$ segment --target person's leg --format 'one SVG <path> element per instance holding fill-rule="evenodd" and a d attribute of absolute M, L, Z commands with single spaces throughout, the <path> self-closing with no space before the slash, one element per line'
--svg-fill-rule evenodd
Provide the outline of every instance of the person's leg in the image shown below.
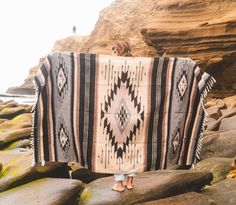
<path fill-rule="evenodd" d="M 133 180 L 135 179 L 133 179 L 136 175 L 136 173 L 129 173 L 131 174 L 127 174 L 125 186 L 126 186 L 128 190 L 130 190 L 134 188 L 134 184 Z"/>
<path fill-rule="evenodd" d="M 112 190 L 121 192 L 124 191 L 123 180 L 124 182 L 125 176 L 122 174 L 114 174 L 114 178 L 117 183 L 113 186 Z"/>

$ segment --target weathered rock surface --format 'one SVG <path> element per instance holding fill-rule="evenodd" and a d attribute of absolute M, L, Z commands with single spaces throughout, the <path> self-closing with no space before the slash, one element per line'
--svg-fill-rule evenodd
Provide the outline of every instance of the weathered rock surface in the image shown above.
<path fill-rule="evenodd" d="M 175 196 L 162 199 L 148 202 L 144 202 L 142 205 L 216 205 L 216 203 L 211 199 L 205 195 L 198 193 L 194 192 L 190 192 L 188 193 L 182 194 Z M 140 203 L 136 205 L 141 205 Z"/>
<path fill-rule="evenodd" d="M 0 178 L 0 192 L 29 182 L 39 178 L 48 177 L 65 178 L 69 178 L 69 174 L 68 170 L 67 163 L 61 163 L 57 162 L 47 163 L 43 166 L 39 165 L 32 166 L 33 159 L 33 155 L 32 150 L 26 149 L 13 149 L 15 150 L 4 151 L 0 151 L 0 161 L 3 165 L 3 169 Z"/>
<path fill-rule="evenodd" d="M 234 130 L 228 130 L 230 131 L 218 132 L 210 132 L 203 137 L 203 144 L 201 154 L 201 159 L 204 159 L 212 157 L 222 157 L 231 158 L 236 156 L 236 131 Z"/>
<path fill-rule="evenodd" d="M 218 106 L 214 106 L 212 107 L 211 107 L 207 109 L 208 117 L 211 118 L 215 119 L 215 120 L 219 119 L 222 115 L 221 110 Z"/>
<path fill-rule="evenodd" d="M 17 106 L 19 107 L 5 108 L 0 111 L 0 118 L 9 119 L 10 119 L 18 115 L 26 112 L 25 108 L 23 107 Z"/>
<path fill-rule="evenodd" d="M 196 164 L 195 166 L 195 170 L 198 171 L 210 171 L 213 175 L 213 179 L 211 182 L 211 184 L 213 184 L 222 180 L 226 178 L 226 176 L 229 172 L 231 169 L 231 164 L 233 163 L 234 159 L 234 158 L 213 157 L 212 157 L 201 161 Z"/>
<path fill-rule="evenodd" d="M 236 203 L 236 180 L 234 179 L 226 179 L 209 187 L 205 190 L 202 193 L 206 195 L 215 201 L 217 205 L 235 205 Z"/>
<path fill-rule="evenodd" d="M 146 172 L 141 174 L 135 180 L 135 187 L 133 190 L 120 193 L 112 191 L 111 189 L 114 183 L 114 177 L 109 177 L 98 179 L 88 184 L 88 185 L 82 193 L 81 196 L 81 200 L 80 204 L 84 204 L 89 205 L 91 204 L 96 205 L 100 204 L 103 205 L 112 205 L 133 204 L 153 200 L 159 199 L 170 196 L 187 192 L 192 191 L 200 190 L 204 185 L 208 184 L 212 180 L 213 176 L 210 172 L 201 172 L 178 170 L 165 170 L 161 171 Z"/>
<path fill-rule="evenodd" d="M 2 147 L 9 144 L 9 143 L 13 142 L 17 140 L 28 138 L 29 138 L 32 132 L 32 128 L 30 127 L 28 128 L 26 128 L 18 129 L 10 131 L 0 132 L 0 147 Z"/>
<path fill-rule="evenodd" d="M 186 56 L 196 60 L 202 68 L 203 68 L 213 75 L 216 79 L 217 83 L 215 87 L 221 91 L 218 93 L 220 98 L 224 89 L 233 90 L 233 84 L 236 80 L 234 74 L 236 70 L 235 58 L 236 36 L 236 2 L 232 0 L 220 1 L 184 0 L 186 1 L 172 0 L 167 1 L 160 1 L 156 2 L 155 7 L 150 13 L 152 13 L 152 18 L 146 20 L 146 24 L 142 31 L 144 38 L 148 45 L 152 46 L 161 52 L 165 52 L 169 56 Z"/>
<path fill-rule="evenodd" d="M 0 193 L 0 205 L 30 205 L 34 204 L 41 205 L 67 205 L 65 204 L 72 205 L 76 205 L 78 201 L 78 196 L 83 188 L 83 183 L 78 180 L 67 179 L 47 178 L 43 178 L 45 179 L 40 179 L 18 187 L 9 190 L 4 192 Z"/>
<path fill-rule="evenodd" d="M 3 150 L 9 150 L 19 148 L 29 148 L 31 145 L 31 140 L 27 139 L 22 139 L 24 140 L 19 140 L 12 143 Z"/>
<path fill-rule="evenodd" d="M 228 118 L 226 118 L 222 119 L 219 127 L 219 130 L 231 130 L 236 128 L 236 115 L 233 116 Z"/>
<path fill-rule="evenodd" d="M 71 178 L 74 179 L 78 179 L 85 183 L 88 183 L 97 179 L 105 177 L 111 176 L 111 174 L 102 173 L 98 173 L 92 172 L 89 170 L 85 168 L 82 167 L 78 169 L 71 172 Z"/>

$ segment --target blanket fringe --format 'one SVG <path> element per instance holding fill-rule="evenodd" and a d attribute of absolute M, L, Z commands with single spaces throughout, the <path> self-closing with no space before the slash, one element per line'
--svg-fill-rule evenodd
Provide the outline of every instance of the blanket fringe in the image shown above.
<path fill-rule="evenodd" d="M 202 92 L 201 97 L 201 101 L 202 107 L 204 111 L 204 117 L 201 128 L 200 133 L 200 134 L 196 150 L 195 154 L 195 158 L 192 167 L 193 170 L 195 165 L 199 160 L 200 162 L 200 154 L 202 149 L 203 139 L 203 133 L 205 130 L 208 117 L 209 116 L 206 110 L 205 105 L 206 100 L 208 92 L 211 90 L 216 81 L 213 77 L 210 77 L 203 91 Z"/>
<path fill-rule="evenodd" d="M 34 144 L 35 145 L 34 141 L 35 139 L 35 119 L 36 121 L 35 116 L 36 109 L 38 102 L 40 92 L 39 94 L 39 88 L 37 84 L 33 78 L 33 83 L 35 91 L 35 94 L 36 100 L 33 106 L 31 111 L 32 113 L 32 130 L 30 140 L 30 149 L 33 150 L 33 154 L 35 150 Z M 32 166 L 36 165 L 35 164 L 35 157 L 33 157 Z"/>

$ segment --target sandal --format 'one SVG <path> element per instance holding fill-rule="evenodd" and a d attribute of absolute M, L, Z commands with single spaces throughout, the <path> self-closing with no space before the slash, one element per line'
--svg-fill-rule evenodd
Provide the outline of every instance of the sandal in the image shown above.
<path fill-rule="evenodd" d="M 113 191 L 122 192 L 126 191 L 125 190 L 124 186 L 122 189 L 118 189 L 117 186 L 117 184 L 115 184 L 112 188 Z"/>

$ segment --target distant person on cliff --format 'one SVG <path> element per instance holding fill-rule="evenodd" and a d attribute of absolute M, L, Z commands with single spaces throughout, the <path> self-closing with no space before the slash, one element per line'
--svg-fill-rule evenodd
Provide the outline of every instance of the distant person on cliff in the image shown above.
<path fill-rule="evenodd" d="M 125 187 L 129 190 L 133 189 L 134 185 L 133 181 L 133 177 L 137 176 L 136 175 L 135 173 L 131 173 L 129 174 L 114 174 L 115 181 L 118 182 L 113 186 L 112 190 L 120 192 L 123 192 L 125 188 L 123 187 Z M 124 56 L 128 57 L 132 56 L 131 52 L 131 48 L 129 43 L 125 41 L 120 41 L 113 45 L 112 50 L 112 54 L 115 56 Z"/>
<path fill-rule="evenodd" d="M 76 35 L 76 26 L 74 24 L 73 29 L 73 35 Z"/>

